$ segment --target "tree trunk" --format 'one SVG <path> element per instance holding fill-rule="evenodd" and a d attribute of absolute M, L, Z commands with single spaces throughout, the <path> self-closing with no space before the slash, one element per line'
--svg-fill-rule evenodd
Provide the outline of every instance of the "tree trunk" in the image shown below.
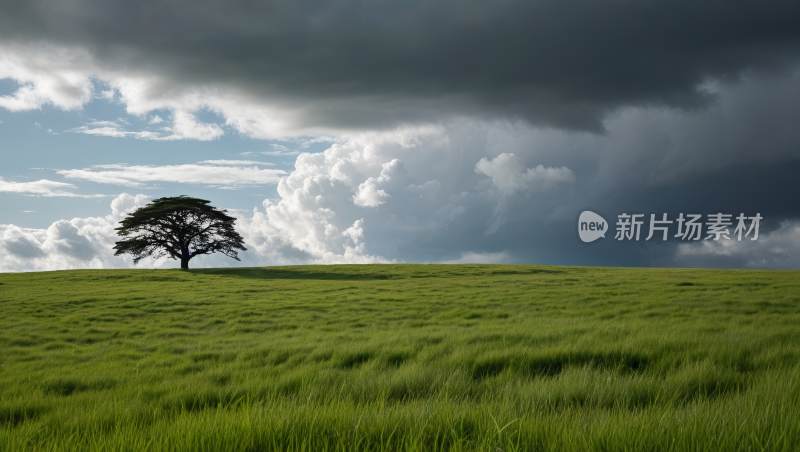
<path fill-rule="evenodd" d="M 184 270 L 188 270 L 189 268 L 188 264 L 189 262 L 189 258 L 181 257 L 181 269 Z"/>

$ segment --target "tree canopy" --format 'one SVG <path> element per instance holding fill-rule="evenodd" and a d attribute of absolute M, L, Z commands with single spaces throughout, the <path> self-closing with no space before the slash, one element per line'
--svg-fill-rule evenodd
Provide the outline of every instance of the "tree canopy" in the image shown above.
<path fill-rule="evenodd" d="M 219 252 L 239 261 L 237 250 L 246 251 L 242 238 L 234 228 L 235 219 L 227 214 L 227 210 L 215 208 L 209 205 L 210 201 L 184 196 L 159 198 L 133 212 L 120 222 L 120 227 L 116 228 L 117 234 L 125 238 L 115 244 L 115 256 L 127 254 L 133 255 L 134 264 L 147 257 L 159 258 L 166 257 L 180 260 L 182 269 L 188 269 L 188 261 L 196 256 Z"/>

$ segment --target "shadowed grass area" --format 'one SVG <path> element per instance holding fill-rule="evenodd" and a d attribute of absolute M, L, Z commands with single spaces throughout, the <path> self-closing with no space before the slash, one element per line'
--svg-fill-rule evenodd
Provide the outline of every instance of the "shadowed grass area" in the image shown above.
<path fill-rule="evenodd" d="M 192 273 L 204 275 L 220 275 L 262 279 L 311 279 L 334 280 L 372 280 L 422 278 L 446 278 L 470 276 L 512 275 L 518 275 L 544 273 L 560 273 L 564 271 L 556 267 L 532 266 L 501 266 L 497 265 L 483 266 L 437 265 L 426 264 L 413 266 L 401 265 L 347 265 L 325 266 L 294 266 L 251 268 L 233 268 L 191 269 Z"/>
<path fill-rule="evenodd" d="M 0 448 L 7 450 L 463 450 L 467 451 L 598 450 L 797 450 L 800 446 L 800 271 L 738 271 L 483 265 L 343 265 L 326 266 L 177 270 L 89 270 L 0 275 Z"/>

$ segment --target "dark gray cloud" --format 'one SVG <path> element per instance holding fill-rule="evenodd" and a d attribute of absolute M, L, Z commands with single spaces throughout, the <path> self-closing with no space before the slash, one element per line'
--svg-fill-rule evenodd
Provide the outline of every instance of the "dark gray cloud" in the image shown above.
<path fill-rule="evenodd" d="M 734 79 L 747 70 L 780 70 L 796 58 L 800 49 L 800 4 L 784 1 L 607 0 L 467 1 L 219 1 L 76 1 L 35 0 L 3 2 L 0 6 L 0 34 L 4 40 L 51 42 L 90 49 L 98 65 L 108 70 L 158 74 L 160 80 L 147 88 L 152 96 L 166 95 L 177 86 L 234 86 L 246 95 L 274 106 L 305 106 L 302 123 L 339 128 L 391 127 L 399 123 L 438 120 L 451 114 L 512 118 L 563 127 L 600 130 L 603 115 L 625 105 L 665 105 L 694 108 L 709 100 L 709 94 L 697 88 L 708 79 Z"/>

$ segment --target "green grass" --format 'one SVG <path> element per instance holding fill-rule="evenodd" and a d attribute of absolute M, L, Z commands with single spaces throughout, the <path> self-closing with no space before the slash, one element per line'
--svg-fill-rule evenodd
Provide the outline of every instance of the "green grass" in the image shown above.
<path fill-rule="evenodd" d="M 243 450 L 388 450 L 541 451 L 800 450 L 800 271 L 739 271 L 476 265 L 349 265 L 236 269 L 174 270 L 92 270 L 0 275 L 0 450 Z"/>

